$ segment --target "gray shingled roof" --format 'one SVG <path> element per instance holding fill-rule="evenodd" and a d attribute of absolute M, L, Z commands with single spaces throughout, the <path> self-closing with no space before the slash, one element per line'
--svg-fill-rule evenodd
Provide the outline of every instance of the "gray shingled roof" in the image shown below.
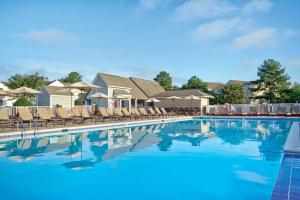
<path fill-rule="evenodd" d="M 154 97 L 159 98 L 163 98 L 168 97 L 175 96 L 179 97 L 184 98 L 188 96 L 193 95 L 199 97 L 203 97 L 212 98 L 214 97 L 210 95 L 199 90 L 195 89 L 184 89 L 186 90 L 182 90 L 166 91 L 161 93 L 153 96 Z"/>
<path fill-rule="evenodd" d="M 229 80 L 226 84 L 226 85 L 235 84 L 243 85 L 248 84 L 251 82 L 249 81 L 235 80 Z"/>
<path fill-rule="evenodd" d="M 164 92 L 166 90 L 158 83 L 154 81 L 148 80 L 132 77 L 129 78 L 143 91 L 143 92 L 148 98 L 157 94 Z"/>
<path fill-rule="evenodd" d="M 124 77 L 113 75 L 101 73 L 98 73 L 98 76 L 109 86 L 113 86 L 130 88 L 130 93 L 134 99 L 148 99 L 148 98 L 138 87 L 131 79 Z"/>
<path fill-rule="evenodd" d="M 219 90 L 223 88 L 224 86 L 224 84 L 223 83 L 215 82 L 206 82 L 207 84 L 207 88 L 210 90 Z"/>
<path fill-rule="evenodd" d="M 63 95 L 70 96 L 70 92 L 66 92 L 68 91 L 63 89 L 67 89 L 66 88 L 51 86 L 44 86 L 44 88 L 48 93 L 50 95 Z M 43 89 L 42 90 L 43 92 Z"/>

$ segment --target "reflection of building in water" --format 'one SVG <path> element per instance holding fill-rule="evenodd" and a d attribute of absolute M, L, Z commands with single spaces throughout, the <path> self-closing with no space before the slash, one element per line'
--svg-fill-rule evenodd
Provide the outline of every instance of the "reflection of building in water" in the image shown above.
<path fill-rule="evenodd" d="M 131 144 L 132 137 L 131 133 L 131 129 L 127 128 L 125 128 L 123 129 L 109 130 L 108 133 L 108 148 L 111 149 L 122 148 L 120 147 L 130 146 Z"/>
<path fill-rule="evenodd" d="M 29 139 L 21 139 L 0 144 L 0 157 L 18 161 L 26 161 L 43 156 L 45 154 L 51 153 L 51 156 L 58 157 L 62 161 L 64 166 L 71 169 L 80 169 L 94 166 L 95 164 L 114 157 L 130 152 L 143 150 L 143 149 L 157 146 L 160 151 L 169 151 L 175 141 L 187 142 L 194 146 L 198 146 L 208 138 L 217 137 L 221 139 L 223 143 L 235 144 L 239 144 L 245 141 L 260 141 L 259 151 L 263 154 L 265 159 L 271 160 L 275 160 L 280 157 L 283 145 L 286 138 L 286 134 L 282 134 L 292 123 L 280 122 L 268 123 L 267 121 L 249 120 L 235 122 L 223 120 L 211 120 L 203 119 L 198 120 L 173 123 L 163 123 L 119 129 L 99 131 L 94 131 L 87 133 L 68 134 L 64 135 Z"/>

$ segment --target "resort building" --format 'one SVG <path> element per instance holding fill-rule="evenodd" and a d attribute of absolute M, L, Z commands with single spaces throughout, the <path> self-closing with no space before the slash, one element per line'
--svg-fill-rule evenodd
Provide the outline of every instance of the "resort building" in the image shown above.
<path fill-rule="evenodd" d="M 201 108 L 204 106 L 209 105 L 209 98 L 213 98 L 212 96 L 200 91 L 195 89 L 191 90 L 165 91 L 164 88 L 154 81 L 131 77 L 128 78 L 119 76 L 101 73 L 98 73 L 94 79 L 92 83 L 100 87 L 98 91 L 108 96 L 108 98 L 91 99 L 90 103 L 102 107 L 114 108 L 117 107 L 128 107 L 126 108 L 148 106 L 147 100 L 152 97 L 156 98 L 160 101 L 156 103 L 155 102 L 155 106 L 162 107 L 197 107 Z M 192 95 L 197 97 L 197 99 L 192 100 L 184 98 Z M 91 90 L 89 95 L 93 94 L 97 92 L 97 90 Z M 169 97 L 176 96 L 179 98 L 177 99 L 173 99 Z"/>
<path fill-rule="evenodd" d="M 36 104 L 39 106 L 50 106 L 48 107 L 61 106 L 67 108 L 73 107 L 74 105 L 75 100 L 79 98 L 80 90 L 67 88 L 68 83 L 66 83 L 59 81 L 54 81 L 48 85 L 43 87 L 40 92 L 36 97 Z"/>
<path fill-rule="evenodd" d="M 187 90 L 182 90 L 166 91 L 153 96 L 153 97 L 158 99 L 161 101 L 154 103 L 156 107 L 161 107 L 169 108 L 173 107 L 177 108 L 188 107 L 193 107 L 202 108 L 205 106 L 209 105 L 209 99 L 214 97 L 197 89 L 185 89 Z M 189 96 L 193 96 L 197 98 L 198 99 L 188 99 Z"/>
<path fill-rule="evenodd" d="M 146 106 L 146 100 L 150 97 L 161 92 L 165 91 L 158 83 L 154 81 L 135 78 L 130 78 L 113 75 L 101 73 L 98 73 L 94 79 L 92 83 L 100 87 L 100 92 L 108 96 L 108 98 L 98 99 L 91 99 L 91 103 L 101 107 L 106 107 L 110 108 L 119 107 L 129 107 L 127 108 L 135 107 Z M 90 94 L 96 93 L 98 90 L 91 90 Z"/>
<path fill-rule="evenodd" d="M 217 94 L 219 94 L 221 90 L 224 86 L 224 85 L 223 83 L 215 82 L 206 82 L 208 91 L 211 91 Z"/>

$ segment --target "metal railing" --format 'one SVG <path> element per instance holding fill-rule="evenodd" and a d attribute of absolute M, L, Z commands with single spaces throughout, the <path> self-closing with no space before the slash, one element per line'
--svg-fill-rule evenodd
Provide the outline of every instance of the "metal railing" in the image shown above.
<path fill-rule="evenodd" d="M 281 103 L 279 104 L 236 104 L 214 105 L 210 105 L 206 106 L 205 110 L 205 114 L 210 115 L 300 115 L 300 104 L 298 103 Z"/>

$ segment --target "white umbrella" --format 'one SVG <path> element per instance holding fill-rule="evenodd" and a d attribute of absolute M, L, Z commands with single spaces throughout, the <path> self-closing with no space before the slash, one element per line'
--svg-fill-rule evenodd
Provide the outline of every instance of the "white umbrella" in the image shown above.
<path fill-rule="evenodd" d="M 9 93 L 17 95 L 35 95 L 40 93 L 41 92 L 34 89 L 23 86 L 22 87 L 9 91 Z M 35 100 L 37 101 L 36 103 L 38 106 L 38 98 Z"/>
<path fill-rule="evenodd" d="M 93 84 L 89 84 L 82 81 L 78 81 L 80 82 L 76 82 L 71 84 L 65 87 L 68 88 L 75 88 L 80 90 L 80 94 L 84 93 L 83 92 L 83 89 L 97 89 L 101 87 L 98 86 Z M 71 106 L 72 108 L 72 103 Z"/>
<path fill-rule="evenodd" d="M 89 99 L 94 98 L 108 98 L 108 96 L 100 92 L 98 92 L 94 94 L 88 96 L 87 98 L 91 98 Z"/>
<path fill-rule="evenodd" d="M 40 92 L 31 88 L 30 88 L 23 86 L 22 87 L 9 91 L 9 93 L 18 95 L 19 94 L 39 94 Z"/>
<path fill-rule="evenodd" d="M 153 98 L 149 98 L 151 99 L 146 100 L 146 102 L 151 103 L 155 103 L 160 102 L 160 100 Z"/>
<path fill-rule="evenodd" d="M 191 108 L 193 104 L 193 100 L 199 100 L 200 98 L 196 96 L 192 95 L 188 95 L 190 96 L 185 97 L 185 99 L 191 100 Z"/>
<path fill-rule="evenodd" d="M 165 98 L 170 99 L 171 99 L 173 103 L 173 109 L 175 106 L 175 99 L 183 99 L 181 97 L 175 96 L 170 96 Z"/>

